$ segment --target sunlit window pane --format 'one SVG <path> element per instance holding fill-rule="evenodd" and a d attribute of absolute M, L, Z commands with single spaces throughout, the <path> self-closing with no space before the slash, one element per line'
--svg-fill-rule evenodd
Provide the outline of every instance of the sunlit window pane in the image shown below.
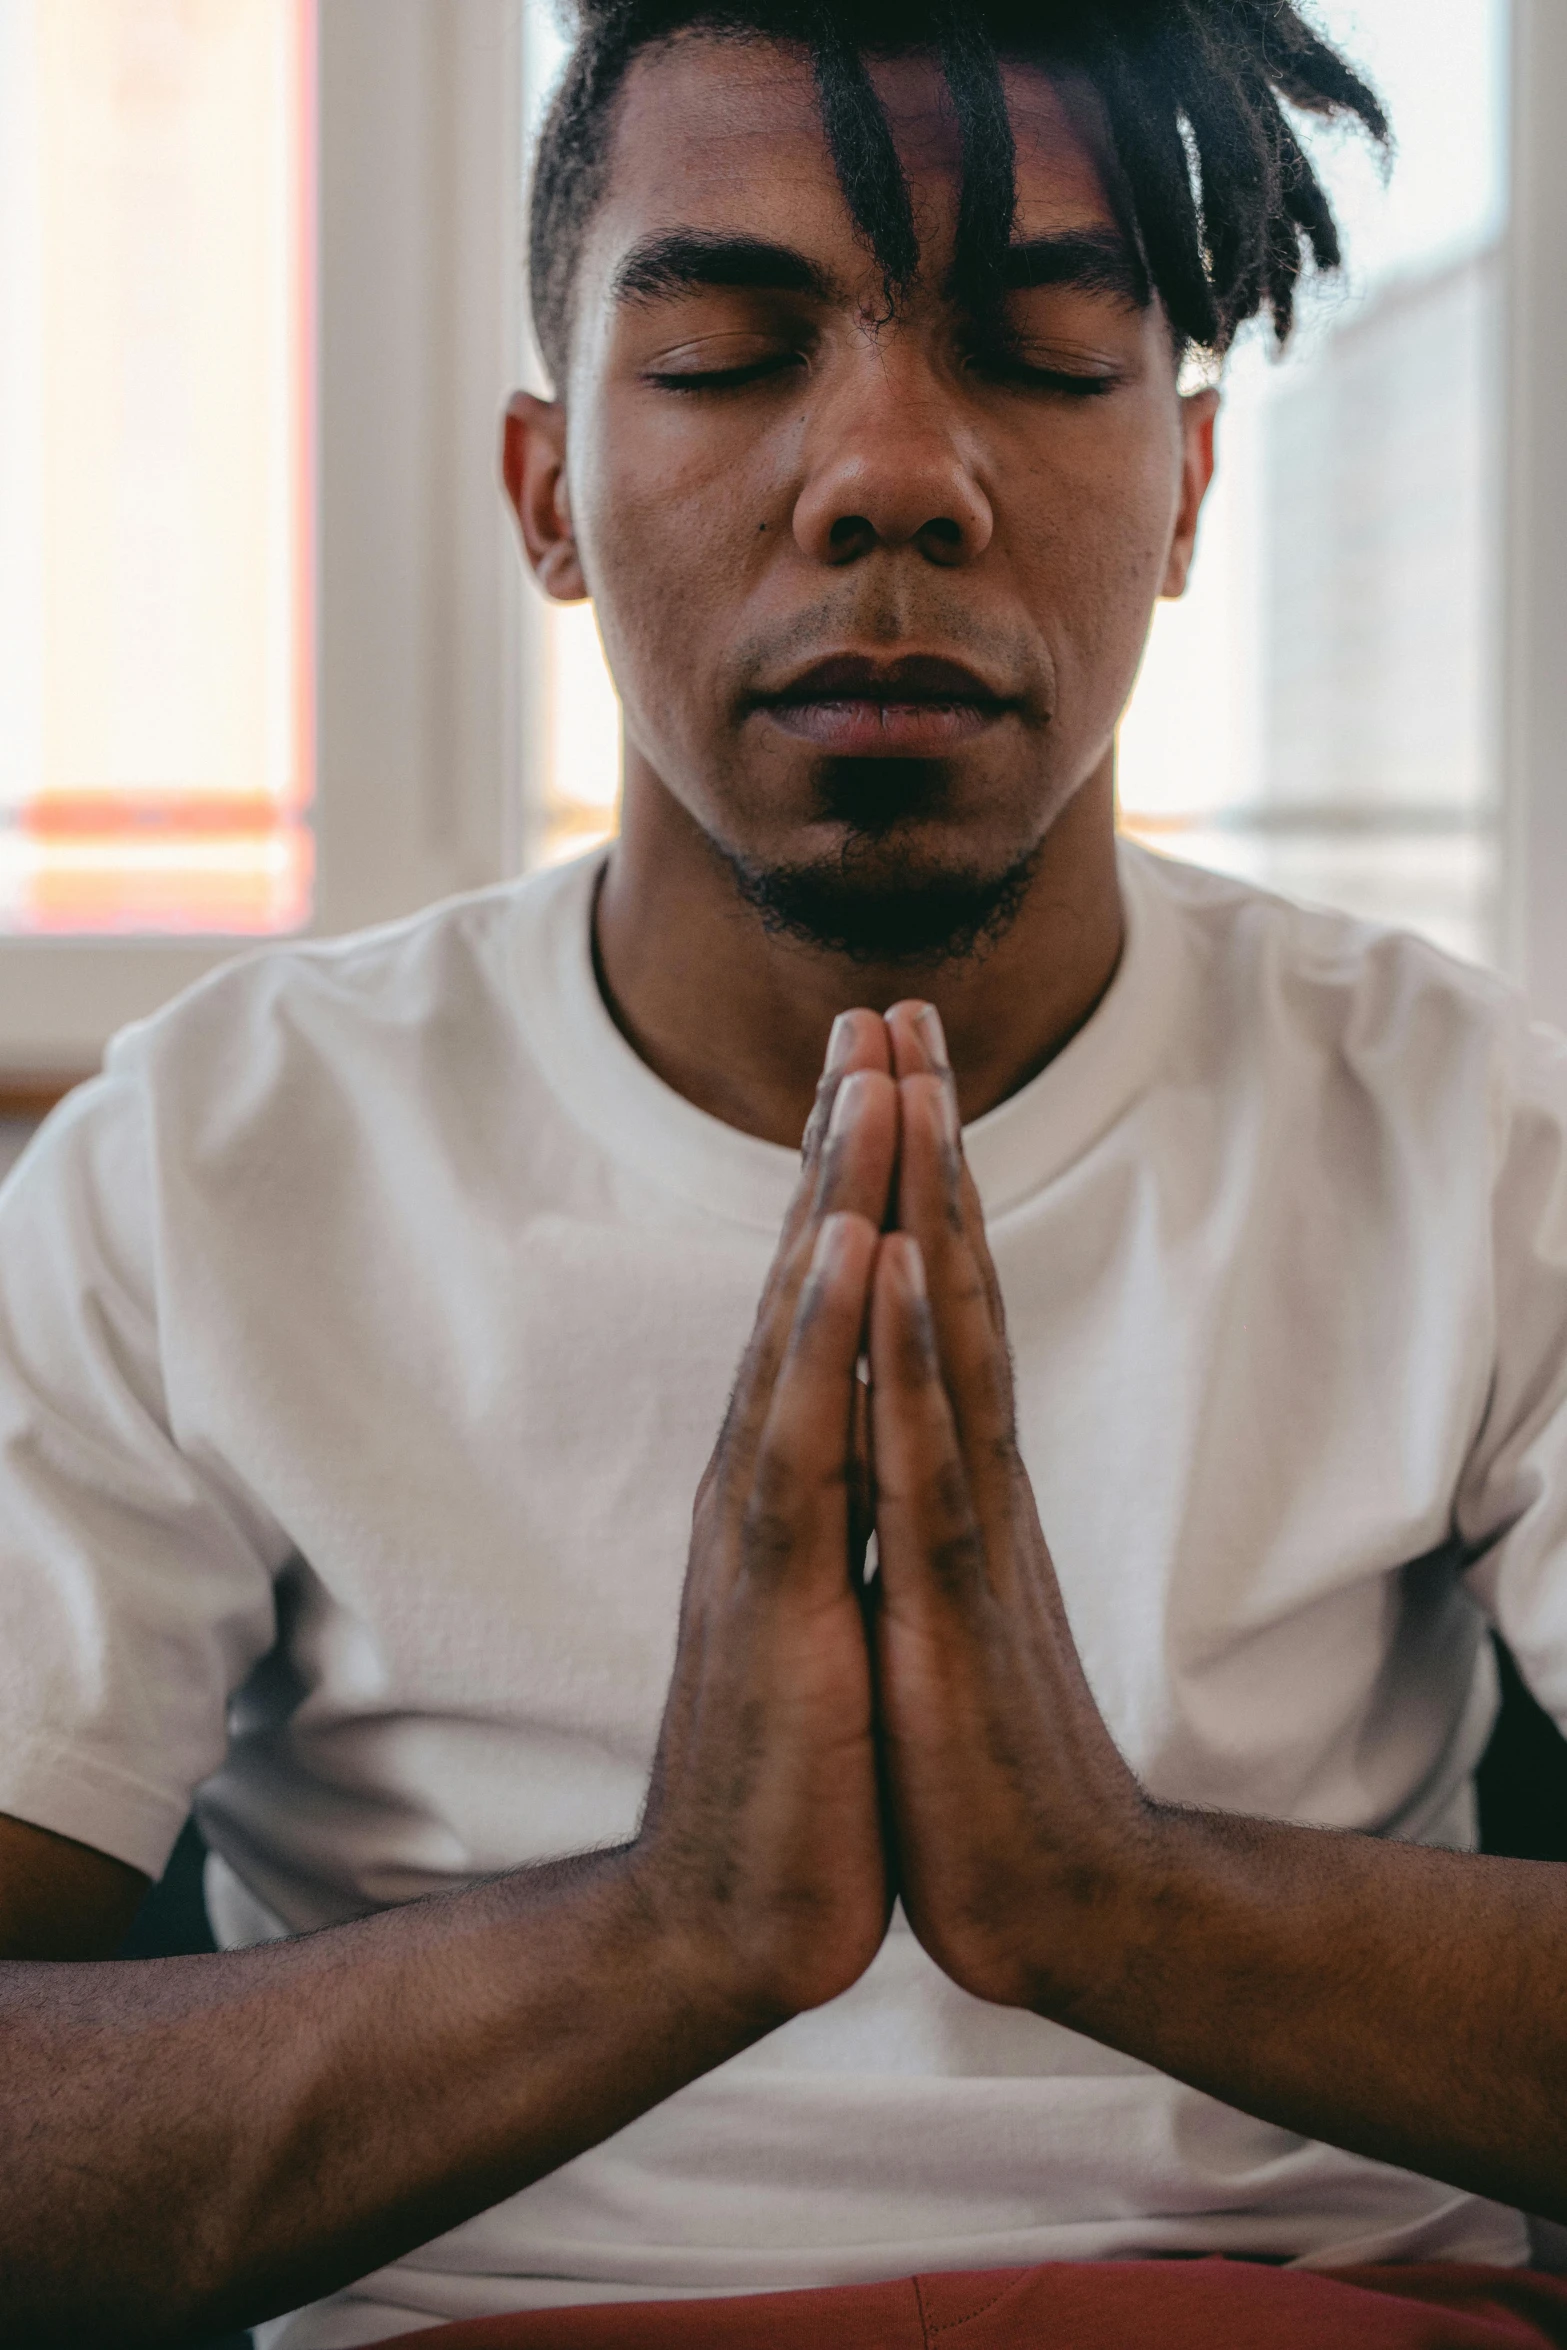
<path fill-rule="evenodd" d="M 309 0 L 0 0 L 0 930 L 67 932 L 270 932 L 299 925 L 310 910 L 312 747 L 310 540 L 311 205 L 313 16 Z"/>
<path fill-rule="evenodd" d="M 1347 284 L 1307 296 L 1298 346 L 1279 364 L 1254 334 L 1227 367 L 1218 470 L 1187 600 L 1161 609 L 1120 745 L 1123 823 L 1152 844 L 1266 884 L 1419 929 L 1457 952 L 1484 960 L 1495 954 L 1501 833 L 1498 800 L 1501 244 L 1505 226 L 1505 4 L 1497 0 L 1321 0 L 1316 17 L 1372 74 L 1392 113 L 1400 151 L 1388 185 L 1354 146 L 1313 139 L 1329 176 L 1350 262 Z"/>
<path fill-rule="evenodd" d="M 618 826 L 621 778 L 620 706 L 604 658 L 591 605 L 550 605 L 540 598 L 532 613 L 533 664 L 528 786 L 532 803 L 531 862 L 548 865 L 579 855 L 608 837 Z M 522 60 L 528 152 L 567 54 L 553 0 L 524 0 Z M 521 355 L 524 370 L 534 381 L 543 381 L 538 359 L 531 347 Z"/>
<path fill-rule="evenodd" d="M 606 665 L 591 604 L 547 607 L 542 617 L 544 653 L 540 683 L 543 805 L 533 862 L 549 865 L 583 854 L 618 829 L 622 762 L 620 706 Z"/>

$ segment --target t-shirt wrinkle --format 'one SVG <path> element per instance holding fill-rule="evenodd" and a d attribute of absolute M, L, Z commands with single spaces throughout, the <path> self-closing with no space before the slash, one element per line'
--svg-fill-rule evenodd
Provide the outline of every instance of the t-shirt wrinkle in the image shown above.
<path fill-rule="evenodd" d="M 263 950 L 123 1034 L 0 1189 L 0 1807 L 158 1873 L 194 1795 L 210 1849 L 209 1906 L 226 1944 L 300 1931 L 635 1832 L 670 1676 L 692 1508 L 798 1170 L 797 1155 L 723 1125 L 663 1085 L 614 1026 L 592 972 L 593 858 L 341 941 Z M 1018 1430 L 1086 1675 L 1120 1749 L 1156 1797 L 1463 1847 L 1473 1839 L 1472 1773 L 1496 1708 L 1484 1616 L 1500 1625 L 1541 1699 L 1567 1723 L 1567 1046 L 1532 1029 L 1514 992 L 1414 941 L 1122 846 L 1126 948 L 1094 1016 L 1032 1081 L 967 1129 L 1016 1359 Z M 970 2000 L 934 1968 L 899 1913 L 863 1980 L 545 2179 L 269 2336 L 303 2350 L 506 2309 L 828 2284 L 946 2269 L 1219 2250 L 1297 2261 L 1524 2258 L 1516 2213 L 1264 2124 L 1040 2018 Z"/>

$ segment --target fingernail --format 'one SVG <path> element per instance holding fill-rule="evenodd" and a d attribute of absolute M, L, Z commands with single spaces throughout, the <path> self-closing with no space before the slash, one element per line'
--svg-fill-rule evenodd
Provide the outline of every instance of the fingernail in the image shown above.
<path fill-rule="evenodd" d="M 917 1013 L 915 1023 L 922 1042 L 933 1066 L 940 1071 L 945 1072 L 951 1068 L 943 1025 L 934 1005 L 924 1004 Z"/>
<path fill-rule="evenodd" d="M 848 1059 L 853 1045 L 855 1020 L 853 1012 L 843 1012 L 835 1018 L 829 1035 L 823 1072 L 830 1075 L 842 1067 Z"/>
<path fill-rule="evenodd" d="M 900 1251 L 903 1277 L 910 1297 L 922 1301 L 927 1296 L 927 1284 L 922 1251 L 917 1241 L 905 1234 Z"/>
<path fill-rule="evenodd" d="M 948 1144 L 955 1147 L 959 1143 L 961 1130 L 954 1090 L 949 1082 L 940 1088 L 941 1117 L 944 1136 Z"/>
<path fill-rule="evenodd" d="M 869 1072 L 854 1071 L 842 1080 L 834 1099 L 828 1127 L 829 1136 L 839 1134 L 854 1118 L 862 1101 Z"/>

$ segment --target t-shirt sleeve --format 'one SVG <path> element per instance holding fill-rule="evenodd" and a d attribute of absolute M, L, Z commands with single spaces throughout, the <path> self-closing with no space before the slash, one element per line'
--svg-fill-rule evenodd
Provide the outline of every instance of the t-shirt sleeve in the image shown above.
<path fill-rule="evenodd" d="M 1457 1528 L 1472 1556 L 1469 1586 L 1507 1642 L 1539 1703 L 1567 1730 L 1567 1039 L 1520 1019 L 1507 1040 L 1495 1115 L 1497 1172 L 1493 1197 L 1492 1260 L 1493 1364 L 1484 1417 L 1458 1494 Z"/>
<path fill-rule="evenodd" d="M 159 1233 L 150 1120 L 135 1052 L 120 1052 L 106 1074 L 72 1095 L 35 1139 L 0 1192 L 0 1809 L 159 1875 L 198 1787 L 225 1754 L 227 1699 L 275 1637 L 273 1573 L 283 1546 L 278 1532 L 215 1463 L 188 1458 L 170 1427 L 160 1342 Z"/>

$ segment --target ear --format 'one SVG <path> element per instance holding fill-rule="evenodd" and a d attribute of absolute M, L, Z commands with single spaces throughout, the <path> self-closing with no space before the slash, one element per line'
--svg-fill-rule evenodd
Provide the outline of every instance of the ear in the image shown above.
<path fill-rule="evenodd" d="M 570 602 L 584 600 L 589 593 L 580 564 L 572 528 L 565 464 L 566 430 L 562 405 L 519 390 L 508 401 L 503 425 L 502 472 L 507 495 L 517 517 L 527 559 L 541 588 L 553 601 Z"/>
<path fill-rule="evenodd" d="M 1183 441 L 1181 491 L 1165 575 L 1159 593 L 1163 598 L 1179 598 L 1185 591 L 1195 550 L 1199 515 L 1215 469 L 1215 430 L 1221 394 L 1211 387 L 1186 396 L 1181 400 Z"/>

